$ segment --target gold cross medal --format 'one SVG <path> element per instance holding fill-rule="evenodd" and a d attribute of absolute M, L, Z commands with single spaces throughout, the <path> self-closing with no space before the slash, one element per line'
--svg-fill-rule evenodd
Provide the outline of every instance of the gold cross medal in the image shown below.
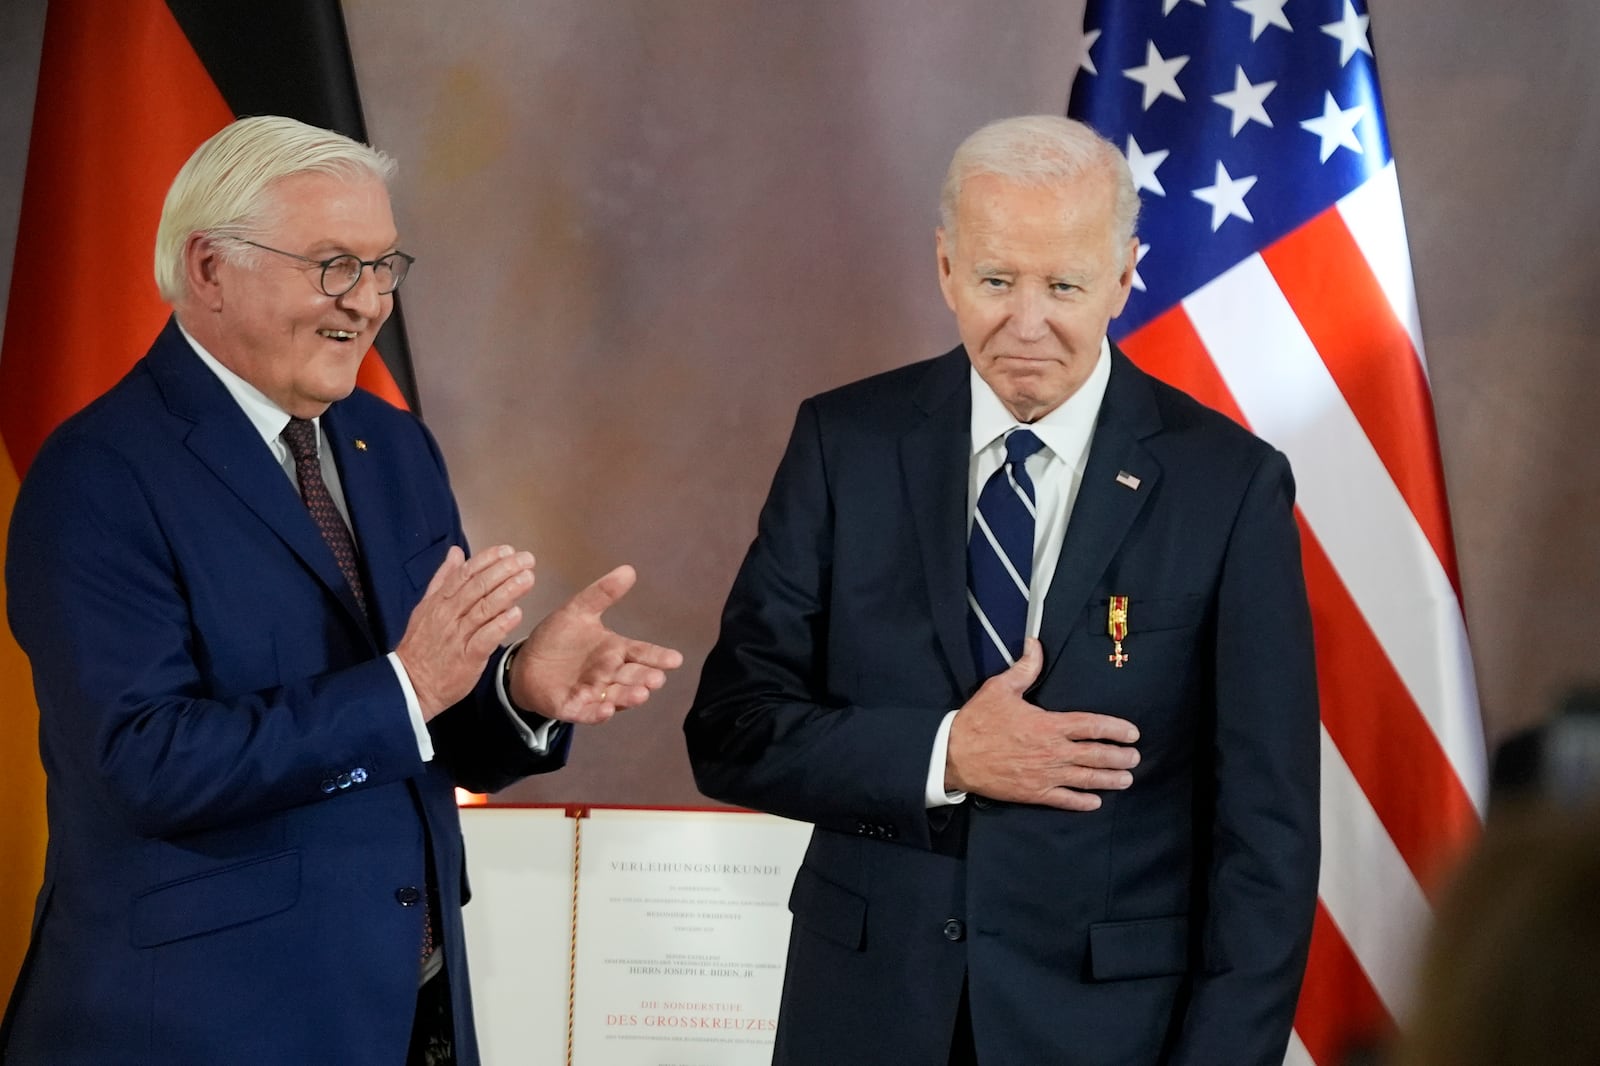
<path fill-rule="evenodd" d="M 1122 645 L 1128 634 L 1128 618 L 1129 598 L 1125 596 L 1111 596 L 1109 601 L 1108 622 L 1108 632 L 1114 643 L 1114 651 L 1107 659 L 1119 670 L 1132 657 L 1123 651 Z"/>

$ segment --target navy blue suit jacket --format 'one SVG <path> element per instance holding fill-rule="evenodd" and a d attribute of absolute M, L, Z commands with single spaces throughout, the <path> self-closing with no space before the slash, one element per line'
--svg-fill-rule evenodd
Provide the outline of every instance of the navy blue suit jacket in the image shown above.
<path fill-rule="evenodd" d="M 708 795 L 816 824 L 792 897 L 793 925 L 775 1062 L 792 1066 L 944 1066 L 965 975 L 979 1061 L 1067 1066 L 1279 1066 L 1290 1030 L 1314 912 L 1319 852 L 1317 691 L 1289 468 L 1283 456 L 1235 424 L 1144 374 L 1114 349 L 1109 383 L 1043 617 L 1044 673 L 1027 698 L 1047 710 L 1087 710 L 1125 717 L 1139 726 L 1141 763 L 1127 792 L 1106 793 L 1098 812 L 1074 813 L 972 797 L 957 808 L 924 809 L 924 789 L 936 726 L 979 687 L 966 625 L 965 554 L 970 426 L 969 361 L 960 349 L 805 401 L 729 601 L 685 728 L 697 781 Z M 1108 599 L 1129 596 L 1128 664 L 1109 663 Z"/>
<path fill-rule="evenodd" d="M 171 324 L 122 382 L 51 435 L 26 476 L 15 507 L 6 565 L 9 621 L 33 668 L 47 781 L 49 844 L 30 948 L 0 1036 L 0 1057 L 13 1064 L 195 1064 L 392 1066 L 403 1060 L 416 999 L 427 845 L 431 845 L 461 1063 L 476 1064 L 460 909 L 467 892 L 454 785 L 486 792 L 565 761 L 565 747 L 536 758 L 522 745 L 493 690 L 496 654 L 476 691 L 429 723 L 437 758 L 422 763 L 401 688 L 385 656 L 450 545 L 465 543 L 440 452 L 420 421 L 361 391 L 327 409 L 322 423 L 337 463 L 369 589 L 370 629 L 290 481 L 225 388 Z"/>

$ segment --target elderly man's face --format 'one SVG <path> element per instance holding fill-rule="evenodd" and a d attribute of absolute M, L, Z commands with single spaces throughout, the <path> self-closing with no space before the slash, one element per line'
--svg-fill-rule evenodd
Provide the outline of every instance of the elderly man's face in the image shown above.
<path fill-rule="evenodd" d="M 311 419 L 353 391 L 360 362 L 392 309 L 393 297 L 380 294 L 371 270 L 364 270 L 357 286 L 342 296 L 330 297 L 321 290 L 319 268 L 267 251 L 256 251 L 249 258 L 217 264 L 217 325 L 220 337 L 207 347 L 223 363 L 292 415 Z M 318 261 L 349 252 L 370 261 L 396 249 L 397 235 L 387 190 L 377 179 L 348 180 L 320 174 L 302 174 L 279 180 L 268 193 L 267 226 L 258 243 Z"/>
<path fill-rule="evenodd" d="M 1094 174 L 1072 182 L 1030 188 L 987 173 L 966 179 L 956 207 L 954 234 L 938 233 L 940 284 L 947 303 L 956 314 L 959 334 L 975 368 L 1015 417 L 1028 423 L 1054 410 L 1079 388 L 1093 370 L 1109 320 L 1121 312 L 1130 292 L 1136 242 L 1121 243 L 1113 237 L 1114 190 L 1109 177 Z"/>

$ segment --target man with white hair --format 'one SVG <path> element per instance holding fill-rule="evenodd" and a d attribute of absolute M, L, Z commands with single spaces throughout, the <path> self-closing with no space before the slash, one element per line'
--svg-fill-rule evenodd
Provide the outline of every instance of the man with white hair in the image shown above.
<path fill-rule="evenodd" d="M 698 784 L 716 798 L 815 823 L 790 901 L 794 916 L 774 1062 L 783 1066 L 1033 1066 L 1281 1066 L 1313 925 L 1318 867 L 1318 713 L 1312 642 L 1286 458 L 1239 426 L 1138 370 L 1105 336 L 1134 278 L 1138 197 L 1122 155 L 1087 127 L 1062 117 L 1001 120 L 974 133 L 955 153 L 944 187 L 936 243 L 940 284 L 962 346 L 803 402 L 684 729 Z"/>
<path fill-rule="evenodd" d="M 534 579 L 532 555 L 501 545 L 469 555 L 438 447 L 418 420 L 355 388 L 357 370 L 413 260 L 400 250 L 386 184 L 394 164 L 375 149 L 289 119 L 263 116 L 234 122 L 197 149 L 170 187 L 157 239 L 156 281 L 175 314 L 143 359 L 117 385 L 49 437 L 21 486 L 10 532 L 6 572 L 9 622 L 32 664 L 48 793 L 49 850 L 28 953 L 0 1032 L 0 1059 L 13 1066 L 155 1064 L 164 1066 L 477 1063 L 460 912 L 467 890 L 454 786 L 485 792 L 564 764 L 573 723 L 598 722 L 646 701 L 681 655 L 607 630 L 600 617 L 635 581 L 628 566 L 603 576 L 505 650 Z"/>

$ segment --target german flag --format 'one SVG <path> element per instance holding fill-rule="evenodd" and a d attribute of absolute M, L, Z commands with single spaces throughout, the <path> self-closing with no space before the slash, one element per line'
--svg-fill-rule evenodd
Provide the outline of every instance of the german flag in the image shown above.
<path fill-rule="evenodd" d="M 169 315 L 152 278 L 154 239 L 167 185 L 197 145 L 238 116 L 281 114 L 367 141 L 342 12 L 336 0 L 255 0 L 235 4 L 206 0 L 50 0 L 0 363 L 0 529 L 8 526 L 19 483 L 42 442 L 56 425 L 114 384 L 144 352 Z M 41 882 L 45 841 L 44 778 L 37 751 L 37 718 L 28 666 L 6 627 L 0 627 L 0 828 L 0 1000 L 8 998 L 28 941 L 35 891 Z M 418 406 L 399 302 L 361 370 L 360 385 L 400 406 Z"/>

